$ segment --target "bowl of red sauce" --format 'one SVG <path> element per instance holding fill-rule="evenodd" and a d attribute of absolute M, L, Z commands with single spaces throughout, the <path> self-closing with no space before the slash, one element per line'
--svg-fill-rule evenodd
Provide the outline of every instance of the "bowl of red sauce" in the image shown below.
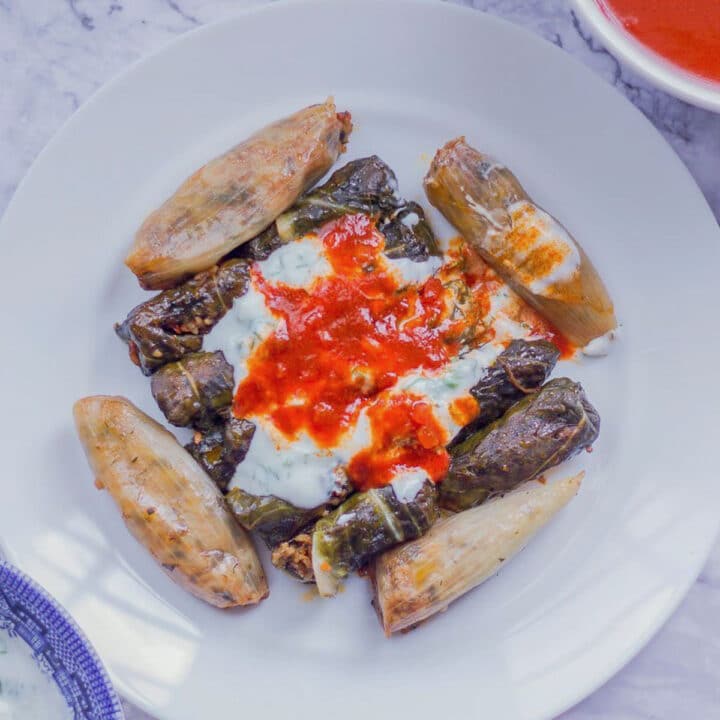
<path fill-rule="evenodd" d="M 592 26 L 594 33 L 615 54 L 656 85 L 688 102 L 720 113 L 720 0 L 575 0 L 575 4 L 584 19 Z"/>

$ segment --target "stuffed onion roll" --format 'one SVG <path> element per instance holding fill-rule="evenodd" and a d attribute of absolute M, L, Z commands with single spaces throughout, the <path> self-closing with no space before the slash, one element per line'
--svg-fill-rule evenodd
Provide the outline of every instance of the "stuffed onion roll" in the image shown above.
<path fill-rule="evenodd" d="M 270 125 L 193 173 L 163 205 L 148 216 L 138 231 L 126 262 L 146 290 L 172 287 L 191 275 L 207 269 L 233 249 L 252 238 L 269 226 L 278 215 L 286 210 L 329 169 L 344 149 L 351 130 L 350 114 L 337 112 L 333 101 L 329 99 L 323 104 L 311 106 Z"/>
<path fill-rule="evenodd" d="M 193 459 L 177 442 L 174 436 L 123 397 L 94 396 L 79 400 L 74 407 L 76 427 L 99 489 L 106 489 L 115 501 L 131 534 L 144 545 L 172 579 L 200 599 L 221 608 L 258 603 L 268 595 L 266 580 L 251 540 L 231 515 L 220 492 Z"/>
<path fill-rule="evenodd" d="M 599 435 L 600 418 L 597 412 L 587 399 L 581 385 L 566 378 L 559 378 L 549 382 L 538 391 L 515 404 L 504 416 L 452 448 L 449 473 L 440 485 L 440 502 L 443 507 L 456 511 L 464 510 L 481 503 L 491 496 L 508 492 L 521 483 L 539 476 L 544 471 L 573 456 L 593 443 Z"/>
<path fill-rule="evenodd" d="M 558 221 L 535 204 L 510 170 L 469 146 L 462 137 L 448 143 L 437 152 L 424 183 L 428 198 L 458 230 L 488 264 L 516 290 L 521 297 L 548 319 L 575 345 L 583 347 L 595 339 L 610 334 L 617 326 L 613 305 L 602 281 L 585 252 Z"/>
<path fill-rule="evenodd" d="M 576 495 L 582 475 L 550 484 L 531 483 L 482 505 L 442 519 L 420 538 L 392 549 L 378 558 L 372 572 L 375 595 L 374 603 L 386 635 L 413 627 L 422 621 L 443 610 L 452 602 L 489 578 L 505 563 L 518 553 L 543 526 Z"/>

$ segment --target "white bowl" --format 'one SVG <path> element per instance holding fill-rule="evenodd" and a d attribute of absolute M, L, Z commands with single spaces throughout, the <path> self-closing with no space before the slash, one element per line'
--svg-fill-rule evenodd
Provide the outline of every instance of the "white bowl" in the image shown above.
<path fill-rule="evenodd" d="M 668 92 L 690 103 L 720 113 L 720 84 L 696 76 L 678 67 L 646 47 L 624 30 L 620 24 L 607 16 L 600 6 L 597 0 L 574 0 L 574 4 L 584 20 L 591 26 L 594 34 L 616 55 L 653 83 Z"/>

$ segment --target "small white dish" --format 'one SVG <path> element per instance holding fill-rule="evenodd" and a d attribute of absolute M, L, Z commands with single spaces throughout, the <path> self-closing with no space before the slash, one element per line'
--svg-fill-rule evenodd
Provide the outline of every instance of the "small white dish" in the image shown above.
<path fill-rule="evenodd" d="M 604 12 L 597 0 L 573 0 L 576 8 L 595 34 L 612 52 L 655 85 L 675 96 L 690 103 L 715 112 L 720 112 L 720 84 L 702 78 L 684 70 L 645 46 L 623 29 L 619 22 L 615 21 Z"/>

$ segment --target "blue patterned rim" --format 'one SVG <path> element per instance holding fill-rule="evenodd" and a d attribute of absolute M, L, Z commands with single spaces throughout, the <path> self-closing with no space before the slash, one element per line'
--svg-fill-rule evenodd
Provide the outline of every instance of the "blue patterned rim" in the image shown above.
<path fill-rule="evenodd" d="M 66 701 L 73 711 L 75 720 L 123 720 L 123 714 L 118 697 L 102 664 L 89 642 L 65 610 L 31 579 L 6 562 L 0 561 L 0 630 L 7 630 L 11 635 L 21 637 L 30 647 L 39 665 L 53 677 Z"/>

